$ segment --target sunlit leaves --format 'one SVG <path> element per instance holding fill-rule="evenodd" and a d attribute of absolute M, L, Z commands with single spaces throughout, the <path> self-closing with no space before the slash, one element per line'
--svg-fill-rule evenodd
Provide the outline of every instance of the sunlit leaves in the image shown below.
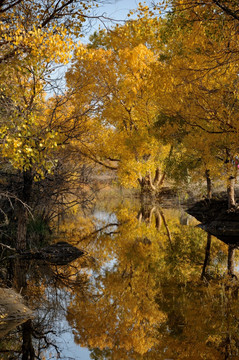
<path fill-rule="evenodd" d="M 158 40 L 153 33 L 148 37 L 143 34 L 145 24 L 149 31 L 153 21 L 153 28 L 156 29 L 156 22 L 146 17 L 136 22 L 130 22 L 121 27 L 116 27 L 112 33 L 108 34 L 101 32 L 92 38 L 92 43 L 82 54 L 82 50 L 76 52 L 74 63 L 67 75 L 68 90 L 73 92 L 72 101 L 76 114 L 81 112 L 85 107 L 89 109 L 87 115 L 93 117 L 95 124 L 95 131 L 94 143 L 88 145 L 84 151 L 90 157 L 100 158 L 104 163 L 110 159 L 116 160 L 120 182 L 125 186 L 136 186 L 138 176 L 145 176 L 148 171 L 154 172 L 157 167 L 162 164 L 164 157 L 168 155 L 168 147 L 163 147 L 150 130 L 154 122 L 158 110 L 153 85 L 153 78 L 152 67 L 157 61 L 157 54 L 160 50 L 156 46 Z"/>
<path fill-rule="evenodd" d="M 2 156 L 8 159 L 14 168 L 24 171 L 32 169 L 35 169 L 36 173 L 36 180 L 38 176 L 43 177 L 44 175 L 44 170 L 50 172 L 52 168 L 56 165 L 56 162 L 50 158 L 50 153 L 56 149 L 58 145 L 57 142 L 59 138 L 58 134 L 54 131 L 45 131 L 39 127 L 39 120 L 31 114 L 27 120 L 18 119 L 18 123 L 14 123 L 14 119 L 12 122 L 10 127 L 6 125 L 2 127 L 1 142 L 0 148 L 1 150 Z"/>

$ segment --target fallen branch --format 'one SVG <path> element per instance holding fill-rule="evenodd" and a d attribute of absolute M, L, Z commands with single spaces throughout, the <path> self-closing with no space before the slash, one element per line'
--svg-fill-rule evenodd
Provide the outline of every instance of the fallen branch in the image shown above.
<path fill-rule="evenodd" d="M 0 246 L 1 246 L 8 249 L 9 250 L 16 252 L 18 251 L 16 249 L 9 246 L 5 244 L 1 243 L 0 242 Z"/>

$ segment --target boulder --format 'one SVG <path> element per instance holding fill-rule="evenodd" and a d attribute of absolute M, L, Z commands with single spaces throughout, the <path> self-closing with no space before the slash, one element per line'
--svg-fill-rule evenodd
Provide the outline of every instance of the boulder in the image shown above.
<path fill-rule="evenodd" d="M 0 288 L 0 338 L 2 338 L 9 332 L 13 329 L 29 319 L 33 317 L 33 313 L 24 303 L 22 296 L 14 291 L 13 289 L 7 288 Z"/>

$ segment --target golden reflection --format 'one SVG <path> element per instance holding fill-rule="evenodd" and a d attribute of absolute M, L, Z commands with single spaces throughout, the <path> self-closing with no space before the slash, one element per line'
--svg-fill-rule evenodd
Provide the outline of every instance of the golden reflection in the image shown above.
<path fill-rule="evenodd" d="M 32 262 L 20 261 L 13 262 L 11 268 L 11 281 L 15 288 L 19 290 L 27 301 L 28 306 L 35 311 L 35 318 L 21 326 L 22 336 L 18 331 L 10 341 L 2 341 L 0 351 L 8 348 L 8 344 L 20 354 L 34 353 L 37 357 L 48 358 L 50 350 L 59 357 L 61 353 L 57 346 L 55 330 L 60 318 L 64 315 L 73 330 L 75 343 L 90 349 L 92 359 L 96 360 L 107 359 L 112 360 L 133 359 L 137 360 L 174 359 L 200 359 L 213 360 L 236 359 L 239 351 L 238 321 L 239 315 L 237 279 L 227 276 L 227 245 L 212 237 L 210 245 L 210 262 L 205 262 L 207 235 L 202 229 L 195 227 L 196 223 L 181 210 L 165 209 L 157 205 L 137 206 L 126 202 L 115 204 L 110 214 L 96 208 L 94 216 L 87 217 L 76 212 L 62 222 L 55 241 L 63 240 L 83 250 L 85 254 L 67 265 L 37 261 Z M 204 275 L 201 281 L 202 270 Z"/>
<path fill-rule="evenodd" d="M 76 290 L 68 308 L 67 318 L 70 324 L 74 328 L 75 340 L 79 345 L 89 347 L 92 352 L 93 359 L 162 359 L 166 358 L 183 359 L 220 359 L 220 352 L 210 339 L 210 332 L 214 333 L 214 326 L 212 322 L 215 316 L 214 306 L 222 312 L 220 298 L 217 293 L 221 287 L 217 282 L 209 287 L 204 285 L 200 280 L 201 273 L 203 268 L 207 236 L 199 227 L 183 225 L 182 216 L 180 211 L 164 209 L 155 206 L 138 210 L 124 205 L 119 205 L 113 210 L 119 224 L 117 229 L 105 227 L 102 232 L 94 233 L 88 246 L 91 256 L 99 260 L 102 267 L 95 270 L 93 281 L 89 281 L 87 296 L 83 298 L 81 290 Z M 211 277 L 221 276 L 225 271 L 226 245 L 216 240 L 211 245 L 211 262 L 209 270 Z M 210 301 L 213 292 L 214 302 Z M 218 317 L 216 323 L 221 323 Z"/>

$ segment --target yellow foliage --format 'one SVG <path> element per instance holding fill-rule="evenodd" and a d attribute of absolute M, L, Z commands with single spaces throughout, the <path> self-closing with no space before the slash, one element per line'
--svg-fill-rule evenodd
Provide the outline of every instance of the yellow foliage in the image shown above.
<path fill-rule="evenodd" d="M 152 48 L 148 40 L 147 46 L 141 42 L 143 37 L 135 32 L 137 28 L 142 30 L 143 24 L 147 24 L 148 31 L 152 20 L 146 17 L 140 22 L 127 24 L 122 27 L 116 27 L 114 32 L 110 35 L 102 32 L 98 35 L 96 48 L 90 46 L 82 53 L 81 46 L 75 53 L 74 64 L 68 72 L 66 77 L 69 91 L 73 93 L 72 106 L 74 114 L 82 113 L 82 109 L 87 109 L 87 114 L 91 119 L 91 128 L 92 140 L 87 142 L 79 143 L 79 147 L 88 157 L 99 161 L 110 166 L 109 159 L 114 159 L 117 163 L 118 175 L 121 183 L 125 186 L 136 186 L 138 176 L 145 176 L 148 171 L 154 171 L 157 167 L 162 165 L 164 158 L 169 154 L 168 146 L 162 146 L 150 130 L 154 123 L 158 112 L 153 82 L 152 66 L 157 63 L 157 52 L 155 44 L 156 39 L 152 40 Z M 102 47 L 97 46 L 102 42 Z"/>

